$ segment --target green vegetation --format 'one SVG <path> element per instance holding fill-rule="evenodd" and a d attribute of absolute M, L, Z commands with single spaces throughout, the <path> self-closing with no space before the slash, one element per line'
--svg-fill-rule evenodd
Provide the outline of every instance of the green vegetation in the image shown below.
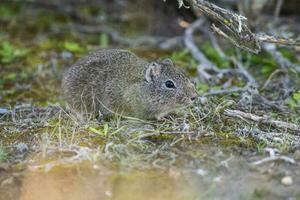
<path fill-rule="evenodd" d="M 2 42 L 0 48 L 0 54 L 1 62 L 5 64 L 9 63 L 19 58 L 21 58 L 25 56 L 28 52 L 28 50 L 24 49 L 20 49 L 15 47 L 10 43 L 6 41 L 4 42 Z"/>
<path fill-rule="evenodd" d="M 3 144 L 0 143 L 0 164 L 3 160 L 4 162 L 7 158 L 7 153 L 4 148 Z"/>
<path fill-rule="evenodd" d="M 289 99 L 287 100 L 287 104 L 290 108 L 294 110 L 296 109 L 300 109 L 300 91 L 298 92 L 293 93 Z"/>
<path fill-rule="evenodd" d="M 75 53 L 82 52 L 84 51 L 83 47 L 81 47 L 79 43 L 73 42 L 64 42 L 63 47 L 65 49 L 71 52 Z"/>
<path fill-rule="evenodd" d="M 230 63 L 228 59 L 222 58 L 215 48 L 209 42 L 205 42 L 201 47 L 201 49 L 205 54 L 209 60 L 213 61 L 219 68 L 228 68 L 230 65 Z M 231 54 L 229 53 L 228 53 L 229 55 Z"/>
<path fill-rule="evenodd" d="M 101 33 L 99 37 L 99 44 L 101 48 L 107 48 L 109 44 L 109 38 L 107 34 L 103 33 Z"/>
<path fill-rule="evenodd" d="M 272 180 L 269 170 L 248 169 L 249 163 L 268 156 L 265 151 L 266 147 L 278 149 L 282 154 L 293 157 L 299 149 L 299 136 L 290 130 L 259 122 L 223 115 L 226 109 L 238 109 L 290 123 L 300 124 L 300 93 L 299 89 L 300 75 L 292 71 L 275 74 L 269 81 L 266 87 L 257 89 L 264 94 L 270 105 L 259 107 L 252 102 L 257 97 L 252 94 L 235 92 L 221 95 L 202 97 L 190 107 L 183 109 L 160 121 L 145 121 L 122 118 L 117 116 L 110 120 L 97 121 L 93 118 L 79 118 L 66 107 L 60 93 L 61 74 L 65 69 L 89 51 L 100 48 L 130 48 L 119 44 L 106 33 L 85 34 L 80 31 L 66 28 L 69 22 L 73 22 L 69 16 L 38 10 L 34 18 L 29 11 L 22 13 L 20 6 L 10 5 L 0 5 L 0 17 L 7 28 L 6 32 L 0 31 L 0 107 L 13 111 L 0 115 L 0 162 L 12 163 L 22 160 L 39 161 L 40 157 L 49 155 L 49 160 L 40 162 L 47 169 L 66 164 L 83 162 L 108 162 L 120 173 L 121 169 L 131 170 L 164 169 L 175 181 L 178 174 L 174 173 L 175 168 L 183 174 L 188 170 L 207 181 L 204 185 L 208 186 L 209 192 L 204 194 L 204 199 L 215 192 L 220 180 L 234 179 L 233 175 L 249 177 L 259 176 L 254 183 L 263 175 L 264 180 Z M 261 86 L 265 84 L 272 73 L 281 68 L 267 52 L 256 55 L 241 52 L 242 61 Z M 175 51 L 156 50 L 144 50 L 143 46 L 131 49 L 149 59 L 169 57 L 192 77 L 198 76 L 197 67 L 198 63 L 188 50 L 183 48 Z M 244 87 L 245 81 L 239 77 L 231 77 L 205 83 L 198 80 L 196 87 L 199 94 L 222 89 L 227 86 L 234 87 Z M 203 53 L 220 69 L 229 69 L 235 65 L 229 60 L 220 56 L 210 42 L 202 42 L 199 46 Z M 136 22 L 128 26 L 130 20 L 118 25 L 112 19 L 112 27 L 124 27 L 124 33 L 131 35 L 143 34 L 136 31 Z M 280 52 L 293 63 L 299 63 L 298 56 L 287 48 L 280 48 Z M 104 11 L 96 9 L 82 9 L 84 15 L 93 16 L 105 15 Z M 263 199 L 269 192 L 263 188 L 254 191 L 253 197 Z M 228 57 L 238 54 L 232 46 L 223 46 L 223 50 Z M 29 146 L 28 154 L 10 147 L 21 143 Z M 291 85 L 297 89 L 287 95 L 284 88 Z M 280 161 L 271 169 L 280 171 L 282 166 Z M 13 164 L 17 170 L 24 170 L 26 166 Z M 202 169 L 209 171 L 208 175 L 199 175 Z M 287 165 L 289 172 L 294 171 L 293 165 Z M 287 81 L 285 74 L 289 74 L 292 80 Z M 258 135 L 258 130 L 265 131 Z M 47 161 L 54 165 L 47 165 Z M 280 101 L 285 94 L 285 99 Z"/>

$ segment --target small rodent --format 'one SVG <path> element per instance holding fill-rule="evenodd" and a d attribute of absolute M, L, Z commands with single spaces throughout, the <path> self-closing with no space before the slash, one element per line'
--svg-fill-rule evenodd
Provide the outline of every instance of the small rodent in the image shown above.
<path fill-rule="evenodd" d="M 170 112 L 182 107 L 190 105 L 196 99 L 197 95 L 195 87 L 183 72 L 179 68 L 175 68 L 173 62 L 169 59 L 165 59 L 161 61 L 148 62 L 138 57 L 130 51 L 115 49 L 105 49 L 93 52 L 79 60 L 64 73 L 62 83 L 63 94 L 67 102 L 72 109 L 84 113 L 101 114 L 105 117 L 110 117 L 114 113 L 141 119 L 159 119 Z"/>

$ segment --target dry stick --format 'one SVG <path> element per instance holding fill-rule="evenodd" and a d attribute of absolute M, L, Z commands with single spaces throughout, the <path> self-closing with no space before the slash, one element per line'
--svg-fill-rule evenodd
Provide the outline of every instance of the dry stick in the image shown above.
<path fill-rule="evenodd" d="M 277 161 L 282 161 L 292 164 L 297 164 L 297 162 L 292 158 L 285 156 L 280 156 L 274 155 L 276 156 L 272 156 L 270 157 L 264 158 L 258 161 L 252 162 L 251 165 L 255 166 L 263 164 L 268 162 Z"/>
<path fill-rule="evenodd" d="M 222 33 L 222 36 L 231 41 L 234 45 L 238 47 L 254 53 L 258 53 L 261 50 L 259 42 L 256 37 L 247 26 L 245 22 L 246 18 L 231 11 L 224 9 L 206 1 L 202 0 L 188 0 L 189 3 L 200 10 L 211 19 L 215 20 L 222 25 L 222 29 L 219 27 L 213 26 L 219 30 L 217 33 Z"/>
<path fill-rule="evenodd" d="M 195 21 L 185 30 L 184 39 L 185 46 L 190 50 L 194 58 L 199 61 L 200 64 L 198 65 L 197 70 L 198 74 L 200 78 L 204 79 L 205 82 L 211 79 L 212 75 L 205 70 L 209 70 L 213 72 L 213 73 L 217 73 L 218 75 L 222 75 L 229 72 L 229 71 L 232 72 L 232 70 L 223 69 L 225 70 L 218 69 L 218 67 L 210 61 L 208 59 L 198 48 L 195 43 L 194 39 L 193 34 L 197 28 L 199 28 L 204 23 L 205 19 L 204 18 L 200 18 Z"/>
<path fill-rule="evenodd" d="M 278 74 L 279 73 L 287 73 L 287 70 L 285 69 L 278 69 L 274 71 L 273 71 L 268 78 L 265 83 L 264 83 L 262 88 L 261 89 L 261 90 L 265 90 L 270 83 L 274 76 Z"/>
<path fill-rule="evenodd" d="M 221 56 L 225 59 L 230 59 L 238 68 L 238 72 L 242 74 L 247 80 L 248 83 L 247 83 L 245 87 L 239 88 L 235 88 L 227 90 L 212 91 L 212 92 L 205 93 L 201 96 L 218 95 L 229 94 L 234 93 L 245 92 L 249 91 L 251 86 L 257 87 L 258 85 L 256 81 L 252 75 L 248 72 L 242 64 L 241 62 L 240 62 L 235 58 L 234 57 L 228 58 L 224 52 L 222 50 L 218 44 L 214 35 L 209 33 L 208 34 L 209 36 L 213 45 Z"/>
<path fill-rule="evenodd" d="M 213 31 L 228 40 L 233 44 L 239 48 L 255 53 L 257 53 L 261 51 L 260 43 L 263 42 L 279 44 L 283 45 L 300 46 L 300 39 L 281 38 L 267 35 L 265 34 L 253 34 L 246 24 L 247 19 L 243 16 L 237 14 L 229 10 L 224 9 L 215 5 L 204 0 L 187 0 L 190 4 L 197 8 L 201 11 L 211 19 L 217 22 L 223 26 L 217 26 L 214 24 L 212 24 Z"/>
<path fill-rule="evenodd" d="M 223 95 L 227 94 L 238 93 L 246 92 L 250 89 L 246 88 L 234 88 L 230 89 L 227 89 L 214 91 L 208 92 L 201 94 L 201 97 L 203 97 L 215 95 Z"/>
<path fill-rule="evenodd" d="M 185 34 L 184 41 L 186 46 L 191 52 L 194 58 L 195 58 L 201 63 L 197 68 L 198 73 L 200 77 L 203 77 L 205 81 L 210 79 L 211 75 L 204 70 L 209 69 L 218 72 L 219 74 L 222 73 L 213 63 L 211 63 L 197 47 L 194 41 L 193 36 L 193 32 L 204 23 L 204 18 L 200 18 L 194 22 L 186 29 Z M 240 73 L 246 78 L 248 82 L 247 85 L 243 88 L 235 88 L 227 90 L 214 91 L 206 93 L 200 96 L 218 95 L 221 94 L 228 94 L 238 92 L 243 92 L 248 91 L 250 86 L 257 86 L 257 84 L 255 80 L 247 71 L 242 65 L 242 64 L 235 59 L 233 59 L 238 68 Z M 212 4 L 206 4 L 205 0 L 200 2 L 213 7 L 215 6 Z M 220 11 L 225 12 L 225 10 L 218 7 Z M 240 22 L 240 24 L 239 29 L 243 26 Z M 239 33 L 243 31 L 239 30 Z M 224 53 L 223 56 L 227 56 Z M 212 16 L 208 14 L 210 17 Z"/>
<path fill-rule="evenodd" d="M 211 32 L 212 31 L 205 30 L 205 32 L 209 37 L 212 44 L 212 45 L 218 53 L 223 59 L 227 59 L 227 57 L 225 53 L 222 49 L 218 43 L 216 37 L 214 36 L 216 35 Z"/>
<path fill-rule="evenodd" d="M 281 144 L 285 144 L 288 142 L 290 143 L 289 146 L 294 146 L 299 147 L 300 145 L 300 136 L 294 135 L 287 135 L 287 133 L 286 131 L 282 132 L 275 132 L 263 131 L 257 128 L 250 128 L 250 129 L 243 127 L 245 128 L 238 129 L 235 131 L 236 135 L 245 137 L 249 137 L 250 136 L 258 142 L 262 142 L 261 141 L 267 144 L 267 145 L 271 144 L 272 146 L 274 143 Z M 287 141 L 286 139 L 291 137 L 291 141 Z"/>
<path fill-rule="evenodd" d="M 286 156 L 277 155 L 280 153 L 279 150 L 272 148 L 265 148 L 265 151 L 269 153 L 269 157 L 265 158 L 262 159 L 251 163 L 251 165 L 259 165 L 267 162 L 276 161 L 282 161 L 292 164 L 298 164 L 294 159 Z"/>
<path fill-rule="evenodd" d="M 196 59 L 200 62 L 204 64 L 209 68 L 214 69 L 216 70 L 217 68 L 213 63 L 209 61 L 206 57 L 198 48 L 195 44 L 193 34 L 197 28 L 204 24 L 205 19 L 203 18 L 199 18 L 191 24 L 186 30 L 184 36 L 184 41 L 186 46 L 191 52 Z"/>
<path fill-rule="evenodd" d="M 277 19 L 278 18 L 280 14 L 280 10 L 281 11 L 284 0 L 277 0 L 277 3 L 275 8 L 274 15 Z"/>
<path fill-rule="evenodd" d="M 300 66 L 292 63 L 279 52 L 274 44 L 266 44 L 264 45 L 263 46 L 264 50 L 270 53 L 274 59 L 280 66 L 283 69 L 291 69 L 297 71 L 295 72 L 300 72 Z"/>
<path fill-rule="evenodd" d="M 206 72 L 205 70 L 208 69 L 216 71 L 218 71 L 217 67 L 211 62 L 207 59 L 205 55 L 199 50 L 195 43 L 193 36 L 194 31 L 200 26 L 203 25 L 204 21 L 204 18 L 199 18 L 194 22 L 185 30 L 184 37 L 184 41 L 185 45 L 191 52 L 194 58 L 198 60 L 200 63 L 197 68 L 198 74 L 198 75 L 204 79 L 204 81 L 211 79 L 211 75 Z"/>
<path fill-rule="evenodd" d="M 231 59 L 238 68 L 241 74 L 246 78 L 248 82 L 246 86 L 245 87 L 247 88 L 251 86 L 257 87 L 258 85 L 256 81 L 252 75 L 248 72 L 242 64 L 242 63 L 237 60 L 236 58 L 232 57 Z"/>
<path fill-rule="evenodd" d="M 199 77 L 204 79 L 204 81 L 211 79 L 212 75 L 211 75 L 204 70 L 208 70 L 206 69 L 216 72 L 220 74 L 224 73 L 226 71 L 218 69 L 213 63 L 209 61 L 206 57 L 198 48 L 195 43 L 193 36 L 195 29 L 204 24 L 204 20 L 203 18 L 199 18 L 194 22 L 186 29 L 184 37 L 184 41 L 186 46 L 191 52 L 194 58 L 198 60 L 200 63 L 197 68 L 198 73 Z M 201 95 L 202 97 L 206 96 L 215 95 L 229 94 L 239 92 L 244 92 L 248 91 L 250 86 L 255 86 L 257 85 L 255 80 L 247 71 L 242 65 L 242 64 L 235 59 L 232 58 L 232 59 L 238 67 L 239 73 L 240 73 L 247 79 L 248 83 L 245 87 L 241 88 L 223 89 L 225 90 L 214 91 L 208 92 Z"/>
<path fill-rule="evenodd" d="M 282 45 L 296 46 L 300 46 L 300 37 L 299 37 L 296 39 L 288 38 L 284 38 L 272 36 L 264 34 L 257 34 L 256 36 L 259 41 L 267 43 L 272 43 Z"/>
<path fill-rule="evenodd" d="M 234 110 L 226 109 L 224 112 L 224 114 L 230 117 L 233 117 L 243 119 L 248 119 L 259 123 L 268 124 L 274 126 L 278 128 L 282 128 L 289 129 L 295 131 L 296 131 L 295 135 L 300 135 L 300 125 L 298 125 L 291 123 L 281 121 L 272 119 L 268 116 L 258 116 L 251 113 L 241 112 L 243 111 L 238 110 Z"/>
<path fill-rule="evenodd" d="M 204 80 L 209 80 L 212 76 L 204 70 L 208 69 L 212 70 L 218 73 L 223 73 L 215 65 L 210 62 L 196 46 L 193 37 L 193 33 L 197 27 L 201 26 L 204 22 L 204 19 L 200 18 L 194 22 L 186 29 L 185 34 L 184 41 L 187 48 L 191 51 L 193 55 L 201 64 L 197 68 L 199 76 L 204 78 Z M 235 59 L 232 59 L 237 66 L 240 72 L 248 81 L 247 85 L 243 88 L 235 88 L 227 90 L 223 90 L 210 92 L 203 94 L 202 96 L 226 94 L 238 92 L 244 92 L 248 90 L 250 86 L 258 86 L 255 80 L 242 65 L 242 64 Z M 241 17 L 229 11 L 227 11 L 212 4 L 208 3 L 204 1 L 192 1 L 197 7 L 210 17 L 214 17 L 218 19 L 224 19 L 216 13 L 213 13 L 216 11 L 225 13 L 229 12 L 234 15 L 235 19 L 237 18 L 241 21 Z M 242 33 L 244 29 L 246 32 L 249 31 L 245 26 L 243 30 L 243 25 L 239 20 L 239 33 Z M 200 2 L 205 8 L 210 7 L 209 9 L 204 9 L 200 6 L 196 4 Z M 232 42 L 235 43 L 234 39 L 226 35 Z M 232 30 L 235 27 L 231 26 Z M 223 56 L 227 56 L 224 53 Z M 217 29 L 215 25 L 213 26 Z M 222 30 L 221 32 L 225 34 Z"/>

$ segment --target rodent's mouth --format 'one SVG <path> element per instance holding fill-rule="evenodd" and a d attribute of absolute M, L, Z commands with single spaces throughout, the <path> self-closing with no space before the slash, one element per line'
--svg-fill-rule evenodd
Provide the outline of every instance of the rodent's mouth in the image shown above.
<path fill-rule="evenodd" d="M 179 108 L 177 109 L 185 108 L 191 106 L 194 102 L 194 101 L 188 98 L 187 98 L 183 101 L 182 102 L 182 103 L 176 105 L 175 107 Z M 174 105 L 171 106 L 174 107 Z"/>
<path fill-rule="evenodd" d="M 187 98 L 185 102 L 188 106 L 192 105 L 195 101 L 195 99 L 193 99 Z"/>

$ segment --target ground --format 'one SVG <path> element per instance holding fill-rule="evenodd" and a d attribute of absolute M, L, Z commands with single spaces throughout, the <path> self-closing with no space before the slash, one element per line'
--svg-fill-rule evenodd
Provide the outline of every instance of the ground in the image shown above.
<path fill-rule="evenodd" d="M 203 95 L 222 88 L 228 79 L 222 79 L 213 86 L 208 83 L 197 81 L 197 87 L 200 97 L 191 107 L 174 113 L 160 121 L 130 120 L 117 116 L 108 121 L 98 121 L 94 118 L 86 119 L 78 119 L 70 113 L 61 95 L 60 84 L 63 70 L 90 51 L 100 48 L 116 47 L 129 49 L 145 59 L 153 59 L 169 57 L 189 74 L 191 78 L 197 80 L 197 61 L 185 47 L 169 50 L 128 46 L 114 42 L 108 33 L 85 34 L 80 31 L 66 28 L 73 20 L 63 14 L 25 7 L 17 4 L 0 4 L 0 26 L 6 29 L 0 29 L 0 200 L 17 199 L 173 199 L 300 199 L 300 169 L 299 130 L 282 127 L 275 123 L 268 123 L 270 119 L 288 123 L 300 127 L 300 112 L 299 73 L 290 71 L 269 76 L 279 68 L 275 60 L 266 52 L 256 55 L 244 52 L 239 53 L 249 71 L 261 86 L 269 79 L 265 87 L 257 89 L 267 98 L 281 100 L 281 104 L 261 104 L 252 93 L 232 93 L 220 95 Z M 221 69 L 229 69 L 232 63 L 218 55 L 210 42 L 201 41 L 200 50 Z M 267 120 L 256 121 L 251 119 L 228 114 L 236 109 L 259 116 L 267 116 Z M 299 64 L 299 57 L 288 48 L 283 48 L 279 50 L 289 61 Z M 136 25 L 128 23 L 123 35 L 130 37 L 138 32 Z M 243 86 L 246 80 L 234 77 L 228 82 L 235 86 Z M 231 46 L 225 50 L 227 55 L 236 55 L 236 50 Z M 106 16 L 91 9 L 85 9 L 86 14 Z M 286 87 L 291 88 L 290 94 L 282 100 Z M 110 21 L 112 27 L 117 26 Z"/>

